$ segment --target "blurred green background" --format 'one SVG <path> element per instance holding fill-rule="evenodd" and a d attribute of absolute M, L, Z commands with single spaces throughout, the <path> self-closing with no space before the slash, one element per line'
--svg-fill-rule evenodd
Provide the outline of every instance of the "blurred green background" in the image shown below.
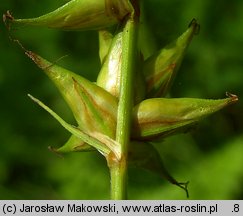
<path fill-rule="evenodd" d="M 144 2 L 145 14 L 152 37 L 150 42 L 155 44 L 158 49 L 173 40 L 185 30 L 192 18 L 196 18 L 201 25 L 200 34 L 193 39 L 174 84 L 171 93 L 173 97 L 224 98 L 226 90 L 238 95 L 240 99 L 239 103 L 231 106 L 204 120 L 190 133 L 177 135 L 167 139 L 157 147 L 166 165 L 175 178 L 181 181 L 190 181 L 189 187 L 190 199 L 243 199 L 243 104 L 241 100 L 243 95 L 243 1 L 239 0 L 224 1 L 214 0 L 151 0 Z M 0 116 L 0 199 L 109 199 L 109 175 L 105 159 L 97 153 L 74 153 L 61 158 L 47 150 L 48 146 L 60 147 L 70 136 L 53 118 L 30 100 L 27 96 L 27 92 L 39 98 L 51 107 L 67 121 L 75 123 L 70 111 L 55 87 L 35 64 L 24 55 L 23 51 L 14 43 L 9 40 L 9 34 L 1 21 L 0 28 L 0 93 L 1 97 Z M 11 30 L 12 37 L 19 39 L 26 48 L 35 52 L 53 62 L 65 55 L 69 55 L 57 63 L 94 81 L 98 73 L 100 65 L 98 55 L 98 41 L 96 32 L 65 32 L 50 29 L 29 27 L 24 27 Z M 182 190 L 162 179 L 148 172 L 132 169 L 129 172 L 129 199 L 186 199 L 185 194 Z M 0 6 L 1 14 L 10 9 L 14 16 L 20 18 L 34 17 L 50 11 L 67 2 L 67 0 L 2 0 Z"/>

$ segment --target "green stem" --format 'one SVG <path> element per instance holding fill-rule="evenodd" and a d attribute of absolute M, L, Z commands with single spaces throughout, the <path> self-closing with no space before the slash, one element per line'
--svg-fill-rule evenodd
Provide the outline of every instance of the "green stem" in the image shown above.
<path fill-rule="evenodd" d="M 133 105 L 133 98 L 134 84 L 133 79 L 135 72 L 135 65 L 137 53 L 137 23 L 135 15 L 130 15 L 126 21 L 123 31 L 123 43 L 122 52 L 121 75 L 121 80 L 120 95 L 118 107 L 117 125 L 116 134 L 116 141 L 120 144 L 121 148 L 121 159 L 118 161 L 114 160 L 110 163 L 111 181 L 111 199 L 126 199 L 127 189 L 127 154 L 129 145 L 130 137 L 130 129 L 131 117 Z"/>

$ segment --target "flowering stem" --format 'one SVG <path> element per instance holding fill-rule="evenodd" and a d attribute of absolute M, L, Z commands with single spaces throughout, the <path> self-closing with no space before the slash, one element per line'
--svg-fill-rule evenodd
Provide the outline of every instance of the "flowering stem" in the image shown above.
<path fill-rule="evenodd" d="M 131 14 L 127 19 L 123 31 L 123 42 L 122 53 L 121 76 L 121 80 L 120 95 L 118 107 L 117 125 L 116 134 L 116 141 L 120 144 L 121 148 L 121 159 L 116 161 L 113 160 L 112 164 L 110 164 L 111 180 L 111 199 L 126 199 L 127 177 L 127 155 L 130 138 L 130 127 L 131 117 L 133 105 L 133 88 L 134 84 L 133 80 L 137 51 L 137 23 L 135 15 Z"/>

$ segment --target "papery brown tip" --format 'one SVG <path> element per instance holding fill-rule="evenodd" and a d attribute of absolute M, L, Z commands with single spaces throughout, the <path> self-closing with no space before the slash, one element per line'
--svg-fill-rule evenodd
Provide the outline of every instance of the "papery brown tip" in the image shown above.
<path fill-rule="evenodd" d="M 30 59 L 36 63 L 36 65 L 43 69 L 46 68 L 41 64 L 41 60 L 38 55 L 31 51 L 26 50 L 25 53 Z"/>
<path fill-rule="evenodd" d="M 10 26 L 11 22 L 15 19 L 14 18 L 10 12 L 9 10 L 4 14 L 3 15 L 3 21 L 8 30 L 10 30 Z"/>
<path fill-rule="evenodd" d="M 238 100 L 238 96 L 234 94 L 227 92 L 226 91 L 226 96 L 230 98 L 232 100 L 229 102 L 237 102 Z"/>
<path fill-rule="evenodd" d="M 38 55 L 31 51 L 27 50 L 25 50 L 25 54 L 40 68 L 43 70 L 47 70 L 55 64 L 49 62 L 42 58 Z"/>
<path fill-rule="evenodd" d="M 187 198 L 189 198 L 189 194 L 188 187 L 189 181 L 186 182 L 184 183 L 185 182 L 181 183 L 177 183 L 176 185 L 183 189 L 184 190 L 185 190 Z"/>
<path fill-rule="evenodd" d="M 200 31 L 200 23 L 199 25 L 197 21 L 194 17 L 191 22 L 190 22 L 188 26 L 189 28 L 192 27 L 193 27 L 194 35 L 198 35 Z"/>
<path fill-rule="evenodd" d="M 64 158 L 63 155 L 58 152 L 54 147 L 50 146 L 48 146 L 48 150 L 53 153 L 55 153 L 58 157 L 63 158 Z"/>

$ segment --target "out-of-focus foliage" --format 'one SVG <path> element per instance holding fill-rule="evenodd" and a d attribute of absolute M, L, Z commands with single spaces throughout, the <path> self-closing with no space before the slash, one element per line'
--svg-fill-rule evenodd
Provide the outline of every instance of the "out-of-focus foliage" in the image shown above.
<path fill-rule="evenodd" d="M 196 1 L 182 0 L 153 0 L 144 2 L 146 22 L 151 35 L 151 47 L 162 47 L 182 33 L 186 28 L 192 18 L 196 18 L 201 25 L 201 30 L 199 35 L 193 39 L 173 85 L 172 92 L 172 97 L 223 98 L 226 90 L 239 96 L 239 103 L 228 108 L 203 121 L 190 133 L 174 136 L 157 145 L 167 167 L 178 180 L 183 181 L 190 180 L 189 189 L 191 199 L 243 199 L 243 193 L 243 102 L 243 63 L 242 59 L 243 35 L 243 4 L 242 0 L 223 1 L 200 0 Z M 56 89 L 40 69 L 31 62 L 17 45 L 9 40 L 9 35 L 3 23 L 0 23 L 0 93 L 1 97 L 0 118 L 0 199 L 109 199 L 109 173 L 104 159 L 96 153 L 75 153 L 61 158 L 47 150 L 48 146 L 60 147 L 70 135 L 61 126 L 28 98 L 26 93 L 31 93 L 45 101 L 66 120 L 75 123 L 72 115 Z M 34 51 L 51 61 L 57 61 L 61 56 L 69 55 L 57 63 L 94 81 L 99 71 L 98 42 L 97 32 L 65 32 L 49 29 L 30 27 L 22 27 L 18 29 L 12 29 L 11 34 L 13 38 L 18 38 L 26 48 Z M 142 170 L 133 170 L 129 174 L 129 199 L 184 199 L 185 195 L 183 191 L 154 175 Z M 15 17 L 31 17 L 43 14 L 66 2 L 66 0 L 53 1 L 47 0 L 24 0 L 20 2 L 16 0 L 4 0 L 0 5 L 1 14 L 10 9 Z"/>

